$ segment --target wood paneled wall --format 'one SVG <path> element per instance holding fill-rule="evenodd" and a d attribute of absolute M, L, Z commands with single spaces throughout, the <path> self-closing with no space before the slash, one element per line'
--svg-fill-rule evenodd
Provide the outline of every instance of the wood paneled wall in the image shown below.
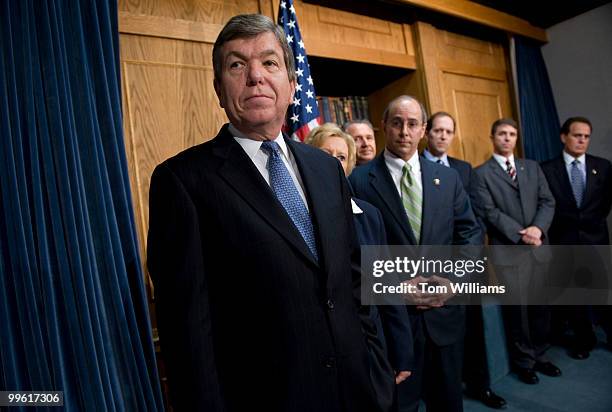
<path fill-rule="evenodd" d="M 456 119 L 456 137 L 448 154 L 466 160 L 475 166 L 482 163 L 491 156 L 490 126 L 498 117 L 512 117 L 512 109 L 510 97 L 509 76 L 503 44 L 469 37 L 436 28 L 429 24 L 419 22 L 414 26 L 419 48 L 419 54 L 424 97 L 430 112 L 443 111 L 451 113 Z"/>
<path fill-rule="evenodd" d="M 119 20 L 125 141 L 142 257 L 145 251 L 148 226 L 148 196 L 150 176 L 155 165 L 186 148 L 212 138 L 227 119 L 219 104 L 213 88 L 212 46 L 217 35 L 227 20 L 235 14 L 261 12 L 275 18 L 279 0 L 119 0 Z M 511 111 L 505 53 L 503 45 L 454 34 L 423 23 L 407 25 L 333 9 L 296 0 L 295 4 L 308 55 L 406 68 L 406 76 L 388 84 L 370 95 L 370 111 L 374 126 L 379 126 L 383 110 L 388 101 L 400 94 L 412 94 L 421 99 L 431 111 L 446 110 L 457 117 L 457 137 L 450 154 L 479 165 L 491 152 L 488 130 L 492 121 L 501 116 L 511 115 Z M 377 135 L 379 150 L 384 144 L 380 131 Z"/>
<path fill-rule="evenodd" d="M 218 33 L 229 18 L 238 13 L 255 13 L 259 10 L 257 1 L 215 1 L 159 0 L 123 1 L 119 0 L 120 54 L 121 65 L 125 140 L 135 213 L 142 257 L 146 248 L 146 235 L 148 228 L 148 197 L 150 177 L 155 166 L 178 152 L 215 136 L 219 127 L 228 120 L 219 105 L 213 87 L 212 47 Z"/>
<path fill-rule="evenodd" d="M 404 68 L 415 69 L 416 64 L 415 50 L 409 25 L 396 23 L 368 16 L 361 15 L 318 5 L 305 3 L 299 0 L 295 0 L 294 3 L 300 28 L 308 54 L 313 56 L 354 61 Z M 261 12 L 276 20 L 279 0 L 259 0 Z"/>

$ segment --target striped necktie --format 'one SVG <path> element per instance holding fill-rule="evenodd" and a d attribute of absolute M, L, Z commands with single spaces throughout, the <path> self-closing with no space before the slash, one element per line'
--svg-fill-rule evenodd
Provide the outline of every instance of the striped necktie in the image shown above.
<path fill-rule="evenodd" d="M 402 203 L 405 210 L 417 244 L 420 244 L 420 239 L 422 219 L 422 187 L 417 183 L 410 164 L 406 163 L 402 170 L 402 177 L 400 182 Z"/>
<path fill-rule="evenodd" d="M 516 170 L 512 165 L 512 164 L 508 158 L 506 161 L 506 171 L 513 182 L 516 182 L 517 179 L 516 174 Z"/>

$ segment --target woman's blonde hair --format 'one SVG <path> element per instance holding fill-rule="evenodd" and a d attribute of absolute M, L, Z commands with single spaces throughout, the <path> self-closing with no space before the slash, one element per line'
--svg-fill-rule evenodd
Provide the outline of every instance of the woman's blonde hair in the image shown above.
<path fill-rule="evenodd" d="M 350 174 L 354 167 L 356 162 L 356 149 L 354 140 L 351 135 L 344 132 L 339 126 L 334 123 L 326 123 L 317 127 L 311 131 L 305 140 L 305 143 L 313 146 L 319 148 L 324 144 L 325 140 L 331 137 L 338 137 L 343 139 L 347 145 L 348 149 L 347 170 L 347 176 Z"/>

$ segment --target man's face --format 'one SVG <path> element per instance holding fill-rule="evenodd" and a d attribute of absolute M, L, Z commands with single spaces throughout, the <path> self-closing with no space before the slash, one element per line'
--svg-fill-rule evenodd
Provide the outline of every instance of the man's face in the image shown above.
<path fill-rule="evenodd" d="M 505 157 L 509 157 L 513 154 L 516 144 L 518 135 L 516 128 L 510 125 L 503 124 L 497 127 L 494 136 L 492 136 L 494 148 L 494 152 Z"/>
<path fill-rule="evenodd" d="M 287 108 L 292 100 L 295 87 L 295 83 L 289 81 L 281 46 L 273 34 L 268 32 L 251 38 L 241 38 L 232 40 L 224 44 L 222 48 L 222 68 L 221 77 L 215 81 L 215 89 L 221 105 L 224 109 L 231 123 L 239 130 L 248 136 L 257 140 L 262 140 L 266 138 L 275 138 L 278 134 L 284 121 Z"/>
<path fill-rule="evenodd" d="M 425 132 L 426 124 L 422 122 L 422 113 L 418 102 L 411 100 L 401 100 L 390 107 L 387 120 L 382 122 L 382 126 L 385 134 L 387 149 L 397 156 L 406 161 L 410 159 L 417 150 L 419 142 L 423 137 Z"/>
<path fill-rule="evenodd" d="M 375 157 L 376 151 L 376 144 L 373 130 L 366 124 L 362 123 L 356 123 L 349 126 L 346 131 L 348 133 L 354 138 L 356 146 L 357 165 L 360 165 L 369 162 Z"/>
<path fill-rule="evenodd" d="M 427 137 L 428 150 L 432 154 L 438 157 L 444 155 L 448 150 L 454 138 L 454 124 L 452 119 L 447 116 L 438 116 L 434 119 Z"/>
<path fill-rule="evenodd" d="M 587 123 L 579 122 L 575 122 L 570 125 L 568 134 L 561 134 L 561 140 L 565 146 L 564 150 L 573 157 L 578 157 L 586 153 L 590 140 L 591 128 Z"/>

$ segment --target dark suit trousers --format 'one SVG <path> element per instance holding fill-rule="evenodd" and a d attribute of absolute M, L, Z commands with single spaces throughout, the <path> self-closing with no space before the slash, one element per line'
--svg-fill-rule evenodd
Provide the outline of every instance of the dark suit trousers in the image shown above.
<path fill-rule="evenodd" d="M 415 366 L 411 376 L 397 387 L 399 412 L 417 412 L 420 399 L 424 399 L 429 412 L 463 412 L 462 383 L 463 340 L 461 339 L 451 345 L 441 346 L 436 345 L 428 334 L 422 315 L 410 315 L 413 328 L 415 359 Z"/>
<path fill-rule="evenodd" d="M 502 307 L 509 355 L 512 366 L 522 368 L 533 368 L 536 362 L 546 362 L 545 353 L 549 346 L 548 342 L 550 326 L 550 307 L 539 305 L 522 306 L 516 305 L 507 305 Z"/>
<path fill-rule="evenodd" d="M 479 391 L 484 390 L 490 387 L 490 379 L 488 371 L 487 355 L 484 332 L 482 306 L 478 305 L 466 306 L 466 330 L 464 355 L 463 378 L 468 389 L 474 391 Z"/>

